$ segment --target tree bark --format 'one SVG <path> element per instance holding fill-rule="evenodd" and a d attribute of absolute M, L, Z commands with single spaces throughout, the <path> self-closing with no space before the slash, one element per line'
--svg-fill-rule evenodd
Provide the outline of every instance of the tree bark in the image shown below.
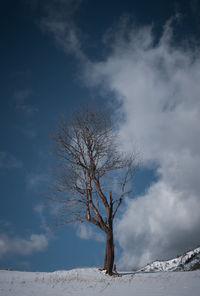
<path fill-rule="evenodd" d="M 106 242 L 105 256 L 104 263 L 104 271 L 105 269 L 107 274 L 112 275 L 113 273 L 114 256 L 114 246 L 113 231 L 111 230 L 107 233 Z"/>

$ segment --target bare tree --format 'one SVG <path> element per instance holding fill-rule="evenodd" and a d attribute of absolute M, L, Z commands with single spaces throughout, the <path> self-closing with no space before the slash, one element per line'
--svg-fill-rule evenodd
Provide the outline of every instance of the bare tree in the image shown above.
<path fill-rule="evenodd" d="M 63 117 L 58 125 L 57 129 L 53 136 L 56 146 L 56 153 L 58 161 L 57 172 L 55 175 L 54 190 L 54 195 L 53 200 L 59 204 L 61 212 L 59 214 L 65 223 L 70 222 L 82 221 L 87 221 L 99 227 L 106 235 L 106 244 L 104 264 L 104 268 L 109 275 L 112 275 L 114 260 L 113 222 L 115 217 L 122 202 L 128 193 L 126 189 L 128 182 L 132 179 L 135 166 L 135 157 L 132 155 L 128 157 L 123 153 L 119 151 L 117 141 L 117 134 L 114 130 L 111 119 L 110 113 L 99 108 L 84 107 L 81 111 L 75 113 L 71 121 L 67 122 Z"/>

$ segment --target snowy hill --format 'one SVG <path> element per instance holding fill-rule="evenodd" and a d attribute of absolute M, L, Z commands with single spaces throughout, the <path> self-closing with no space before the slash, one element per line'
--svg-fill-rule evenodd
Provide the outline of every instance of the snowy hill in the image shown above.
<path fill-rule="evenodd" d="M 131 273 L 123 274 L 121 273 L 119 277 L 111 277 L 103 273 L 96 268 L 90 268 L 86 269 L 76 269 L 68 271 L 57 271 L 49 273 L 41 272 L 28 272 L 6 271 L 0 271 L 0 296 L 64 296 L 70 295 L 79 296 L 95 296 L 99 295 L 104 296 L 119 296 L 123 295 L 130 296 L 134 295 L 139 296 L 156 296 L 170 296 L 174 295 L 179 296 L 186 296 L 190 295 L 195 296 L 199 296 L 200 286 L 200 270 L 189 272 L 178 272 L 174 273 L 170 272 L 160 273 Z"/>
<path fill-rule="evenodd" d="M 147 265 L 138 271 L 139 272 L 151 272 L 170 271 L 190 271 L 200 269 L 200 247 L 199 247 L 180 256 L 176 258 L 166 261 L 155 261 L 152 263 Z"/>

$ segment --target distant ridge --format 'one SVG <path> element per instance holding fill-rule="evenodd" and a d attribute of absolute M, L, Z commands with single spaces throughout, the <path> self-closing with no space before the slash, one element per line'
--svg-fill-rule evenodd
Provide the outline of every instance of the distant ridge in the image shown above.
<path fill-rule="evenodd" d="M 154 261 L 153 263 L 149 264 L 137 271 L 138 272 L 152 272 L 171 271 L 191 271 L 195 270 L 200 269 L 200 247 L 197 248 L 191 251 L 189 251 L 173 259 L 166 261 Z"/>

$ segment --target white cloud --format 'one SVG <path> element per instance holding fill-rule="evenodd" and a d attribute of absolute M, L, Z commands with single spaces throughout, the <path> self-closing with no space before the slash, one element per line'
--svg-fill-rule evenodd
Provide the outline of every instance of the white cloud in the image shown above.
<path fill-rule="evenodd" d="M 27 183 L 29 187 L 34 188 L 32 187 L 37 187 L 43 183 L 48 181 L 48 179 L 49 179 L 47 175 L 42 173 L 41 174 L 39 173 L 37 174 L 29 174 L 27 177 Z"/>
<path fill-rule="evenodd" d="M 74 54 L 79 60 L 85 61 L 86 57 L 83 52 L 81 48 L 81 44 L 79 39 L 81 34 L 80 35 L 80 31 L 75 24 L 73 20 L 73 17 L 80 5 L 83 0 L 69 0 L 65 1 L 61 0 L 50 0 L 44 7 L 45 15 L 40 22 L 40 26 L 43 31 L 50 33 L 58 44 L 62 46 L 66 53 Z"/>
<path fill-rule="evenodd" d="M 166 25 L 159 42 L 155 43 L 154 36 L 150 27 L 138 28 L 131 27 L 125 20 L 111 41 L 112 47 L 109 55 L 102 61 L 94 63 L 90 69 L 86 69 L 86 79 L 88 83 L 99 86 L 105 90 L 121 103 L 118 112 L 125 117 L 120 127 L 121 142 L 125 150 L 131 151 L 134 145 L 142 151 L 144 165 L 156 164 L 158 167 L 157 172 L 160 177 L 159 181 L 151 186 L 147 193 L 137 199 L 128 200 L 128 207 L 118 224 L 116 231 L 117 238 L 123 250 L 122 256 L 120 260 L 121 266 L 130 268 L 138 265 L 142 265 L 154 259 L 168 258 L 191 247 L 195 247 L 198 243 L 200 224 L 200 184 L 199 180 L 200 170 L 200 83 L 200 64 L 199 51 L 196 47 L 190 50 L 185 44 L 180 47 L 174 45 L 173 34 L 170 20 Z"/>
<path fill-rule="evenodd" d="M 38 108 L 31 105 L 19 104 L 21 105 L 17 105 L 16 108 L 19 110 L 23 111 L 25 114 L 30 115 L 34 113 L 40 112 L 39 111 L 39 109 Z"/>
<path fill-rule="evenodd" d="M 44 203 L 41 203 L 37 204 L 34 208 L 35 212 L 39 215 L 41 222 L 41 226 L 40 224 L 41 229 L 45 230 L 46 234 L 46 236 L 49 238 L 47 239 L 52 239 L 54 236 L 49 226 L 47 225 L 45 215 L 44 213 L 45 209 L 45 205 Z"/>
<path fill-rule="evenodd" d="M 127 209 L 121 221 L 119 219 L 117 225 L 116 237 L 124 251 L 119 263 L 122 267 L 131 268 L 142 266 L 151 261 L 157 259 L 166 259 L 175 256 L 179 253 L 183 252 L 187 249 L 198 245 L 200 232 L 199 227 L 200 207 L 198 207 L 199 203 L 197 195 L 184 196 L 182 192 L 176 191 L 171 188 L 165 182 L 161 181 L 152 186 L 145 195 L 134 200 L 128 200 Z"/>
<path fill-rule="evenodd" d="M 23 112 L 27 115 L 31 115 L 37 112 L 39 112 L 39 109 L 31 104 L 26 102 L 33 94 L 33 93 L 32 89 L 26 88 L 22 89 L 21 89 L 14 92 L 13 96 L 15 100 L 16 108 L 18 110 Z"/>
<path fill-rule="evenodd" d="M 78 234 L 76 235 L 82 239 L 88 240 L 90 239 L 95 240 L 99 242 L 103 242 L 105 241 L 104 237 L 102 233 L 99 233 L 93 230 L 94 229 L 89 226 L 84 224 L 79 224 L 77 230 L 76 234 Z"/>
<path fill-rule="evenodd" d="M 25 136 L 30 139 L 35 139 L 33 138 L 37 137 L 37 132 L 36 128 L 30 127 L 15 126 L 17 130 L 23 134 Z"/>
<path fill-rule="evenodd" d="M 0 151 L 0 169 L 4 169 L 21 168 L 23 166 L 22 162 L 19 160 L 14 156 L 9 153 L 4 151 Z"/>
<path fill-rule="evenodd" d="M 24 239 L 19 237 L 10 237 L 6 234 L 2 233 L 0 235 L 0 258 L 1 258 L 6 255 L 10 254 L 14 254 L 23 255 L 23 256 L 33 254 L 31 253 L 42 251 L 46 249 L 48 245 L 48 238 L 43 234 L 32 234 L 28 239 Z"/>
<path fill-rule="evenodd" d="M 40 216 L 43 215 L 44 208 L 44 204 L 40 204 L 42 203 L 38 204 L 34 207 L 35 212 L 39 214 Z"/>

